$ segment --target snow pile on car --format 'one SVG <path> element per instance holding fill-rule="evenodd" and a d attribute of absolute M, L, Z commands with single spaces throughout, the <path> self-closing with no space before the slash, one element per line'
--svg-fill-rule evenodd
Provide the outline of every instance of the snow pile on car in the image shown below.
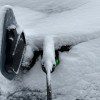
<path fill-rule="evenodd" d="M 60 63 L 51 77 L 53 81 L 52 80 L 53 92 L 53 99 L 56 100 L 66 100 L 66 98 L 69 100 L 83 100 L 100 99 L 100 89 L 99 91 L 100 85 L 100 35 L 100 15 L 99 11 L 100 7 L 100 1 L 98 0 L 91 0 L 91 1 L 82 6 L 81 6 L 76 9 L 71 10 L 56 14 L 50 14 L 50 15 L 43 13 L 34 11 L 33 9 L 17 7 L 14 7 L 14 9 L 18 22 L 22 25 L 25 30 L 27 42 L 28 46 L 29 45 L 26 53 L 27 57 L 31 58 L 32 54 L 33 53 L 29 51 L 31 50 L 35 51 L 32 49 L 42 45 L 43 45 L 43 38 L 48 35 L 54 37 L 54 41 L 56 45 L 60 45 L 68 43 L 68 44 L 72 44 L 76 45 L 69 52 L 61 53 L 60 54 Z M 1 79 L 0 83 L 0 87 L 3 95 L 1 97 L 2 100 L 8 96 L 10 94 L 5 94 L 5 91 L 9 91 L 17 88 L 17 90 L 13 90 L 17 94 L 9 93 L 14 95 L 13 98 L 14 100 L 14 96 L 17 98 L 17 100 L 20 96 L 20 92 L 18 91 L 23 91 L 24 87 L 26 90 L 30 89 L 36 91 L 41 94 L 44 98 L 46 94 L 46 90 L 45 75 L 41 68 L 41 58 L 39 58 L 39 60 L 35 65 L 28 73 L 19 75 L 15 80 L 10 82 L 6 80 L 0 75 Z M 29 92 L 31 97 L 35 93 L 33 92 Z M 22 96 L 23 96 L 25 92 L 21 95 Z M 79 42 L 84 42 L 85 43 L 81 43 Z M 30 54 L 27 53 L 29 52 Z"/>
<path fill-rule="evenodd" d="M 50 14 L 51 13 L 57 13 L 69 10 L 75 9 L 83 5 L 89 1 L 90 0 L 56 0 L 58 1 L 54 0 L 24 0 L 26 1 L 20 0 L 16 0 L 18 1 L 14 0 L 4 1 L 0 0 L 1 4 L 0 2 L 0 6 L 9 4 L 10 5 L 15 6 L 19 6 L 25 8 L 29 8 L 39 12 L 42 12 Z"/>

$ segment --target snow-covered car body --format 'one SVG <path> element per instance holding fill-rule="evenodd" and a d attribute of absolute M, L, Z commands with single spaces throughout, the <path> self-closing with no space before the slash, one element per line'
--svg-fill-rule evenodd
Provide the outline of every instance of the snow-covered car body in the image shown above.
<path fill-rule="evenodd" d="M 24 62 L 28 63 L 28 62 L 34 55 L 34 51 L 38 50 L 39 47 L 43 48 L 43 45 L 44 37 L 53 35 L 54 40 L 55 44 L 55 48 L 61 48 L 59 47 L 63 45 L 63 46 L 68 44 L 73 45 L 69 52 L 59 53 L 60 59 L 60 64 L 56 69 L 54 73 L 52 73 L 52 79 L 53 95 L 54 93 L 53 99 L 56 100 L 66 100 L 66 97 L 68 100 L 77 99 L 84 99 L 88 100 L 92 98 L 93 99 L 100 99 L 99 90 L 100 84 L 99 86 L 100 81 L 99 77 L 100 77 L 99 73 L 100 69 L 100 16 L 100 1 L 98 0 L 90 0 L 90 2 L 86 2 L 78 7 L 74 9 L 62 11 L 63 12 L 47 13 L 42 13 L 35 10 L 35 12 L 33 7 L 31 7 L 31 11 L 27 6 L 28 4 L 25 5 L 25 3 L 20 3 L 21 0 L 18 0 L 20 7 L 14 7 L 14 11 L 18 22 L 24 27 L 27 43 L 27 47 L 28 49 L 25 54 L 25 55 L 29 54 L 25 58 Z M 18 76 L 23 78 L 23 79 L 21 84 L 18 81 L 19 85 L 16 86 L 22 86 L 22 88 L 15 92 L 9 97 L 7 98 L 19 98 L 23 96 L 24 99 L 24 95 L 20 94 L 25 92 L 22 92 L 24 87 L 25 87 L 31 88 L 32 90 L 36 89 L 41 90 L 41 94 L 39 91 L 39 93 L 44 97 L 42 97 L 38 95 L 38 97 L 42 98 L 45 97 L 44 90 L 45 92 L 45 82 L 40 80 L 45 80 L 45 76 L 40 67 L 41 66 L 40 62 L 40 58 L 31 70 L 30 70 L 28 74 L 21 76 L 22 75 Z M 7 89 L 8 88 L 7 86 L 12 86 L 16 85 L 10 85 L 7 80 L 6 86 L 1 85 L 3 91 L 3 86 Z M 65 1 L 60 0 L 63 4 L 67 4 L 65 2 L 70 1 L 68 0 L 62 0 Z M 31 94 L 31 98 L 33 92 L 27 92 Z M 53 1 L 57 2 L 57 0 L 52 0 L 53 3 Z M 78 1 L 82 1 L 82 0 L 76 0 Z M 38 9 L 39 6 L 36 5 Z M 0 76 L 2 80 L 4 79 Z M 51 0 L 48 1 L 51 3 Z M 25 85 L 23 86 L 22 82 Z M 11 90 L 9 89 L 8 89 L 9 92 Z M 26 89 L 25 93 L 28 90 Z M 47 0 L 42 0 L 45 1 Z M 41 8 L 43 7 L 42 5 Z M 51 6 L 46 6 L 49 7 Z M 42 85 L 43 87 L 40 86 Z"/>

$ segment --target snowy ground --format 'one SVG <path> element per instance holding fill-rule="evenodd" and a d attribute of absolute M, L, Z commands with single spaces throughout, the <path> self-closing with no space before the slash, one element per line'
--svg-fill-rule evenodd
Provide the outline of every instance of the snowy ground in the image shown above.
<path fill-rule="evenodd" d="M 28 44 L 31 46 L 30 51 L 36 49 L 36 47 L 41 45 L 43 41 L 44 37 L 49 35 L 54 37 L 55 43 L 57 47 L 64 44 L 69 44 L 74 45 L 70 51 L 68 52 L 60 53 L 60 63 L 53 74 L 52 75 L 53 100 L 100 100 L 100 77 L 99 79 L 100 73 L 100 32 L 100 27 L 99 29 L 100 23 L 100 12 L 99 14 L 100 6 L 100 1 L 98 0 L 50 0 L 52 1 L 46 0 L 25 0 L 24 2 L 21 0 L 4 0 L 6 1 L 0 0 L 0 7 L 6 4 L 12 5 L 18 22 L 22 27 L 24 29 L 27 41 L 27 45 Z M 9 81 L 6 79 L 1 75 L 0 76 L 0 91 L 1 89 L 0 96 L 0 100 L 46 100 L 46 88 L 45 75 L 41 69 L 41 60 L 39 57 L 39 60 L 36 64 L 30 71 L 25 74 L 20 73 L 16 78 L 15 80 Z"/>

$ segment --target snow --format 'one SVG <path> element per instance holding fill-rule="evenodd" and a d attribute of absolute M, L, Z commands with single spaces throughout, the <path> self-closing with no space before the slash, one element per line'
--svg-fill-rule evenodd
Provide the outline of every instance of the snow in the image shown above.
<path fill-rule="evenodd" d="M 53 74 L 52 73 L 51 79 L 52 77 L 52 81 L 53 99 L 56 100 L 61 100 L 61 98 L 64 100 L 67 98 L 70 100 L 74 100 L 77 98 L 79 98 L 85 100 L 91 100 L 91 95 L 93 94 L 93 96 L 92 98 L 99 98 L 100 94 L 98 94 L 99 90 L 100 79 L 99 78 L 100 70 L 99 63 L 100 57 L 99 59 L 100 54 L 99 56 L 100 48 L 99 50 L 100 44 L 100 38 L 93 40 L 87 42 L 81 43 L 75 46 L 67 53 L 68 52 L 62 53 L 60 53 L 60 63 Z M 30 73 L 25 74 L 24 81 L 23 85 L 24 84 L 27 88 L 27 86 L 30 87 L 36 88 L 36 87 L 41 89 L 42 88 L 40 84 L 42 84 L 43 88 L 46 89 L 44 81 L 40 81 L 43 80 L 45 80 L 45 74 L 42 72 L 41 67 L 40 60 L 39 60 L 34 67 L 30 72 Z M 43 96 L 45 91 L 41 93 Z M 94 91 L 94 93 L 90 92 L 93 91 Z M 31 80 L 31 82 L 28 81 Z M 41 74 L 41 79 L 40 77 Z M 97 95 L 99 96 L 96 96 Z"/>
<path fill-rule="evenodd" d="M 31 49 L 33 48 L 30 47 L 30 45 L 27 45 L 25 49 L 24 59 L 22 64 L 23 68 L 25 65 L 26 67 L 29 66 L 29 63 L 34 55 L 33 52 L 35 51 Z"/>
<path fill-rule="evenodd" d="M 16 29 L 16 26 L 14 25 L 12 25 L 8 27 L 8 30 L 12 29 Z"/>
<path fill-rule="evenodd" d="M 99 20 L 100 20 L 99 14 L 99 10 L 100 6 L 99 7 L 100 2 L 97 0 L 91 0 L 90 2 L 86 2 L 85 4 L 81 6 L 76 9 L 66 11 L 62 11 L 61 13 L 48 14 L 46 13 L 33 11 L 33 9 L 30 10 L 29 8 L 14 7 L 15 9 L 15 14 L 17 18 L 18 24 L 19 22 L 21 26 L 22 25 L 28 39 L 26 40 L 30 43 L 28 44 L 35 43 L 36 46 L 41 46 L 40 43 L 43 43 L 43 38 L 49 34 L 56 38 L 55 41 L 55 43 L 57 39 L 57 42 L 59 41 L 60 42 L 55 44 L 57 45 L 57 47 L 61 45 L 68 44 L 75 44 L 92 39 L 97 38 L 99 36 L 99 28 L 100 24 Z M 17 17 L 21 15 L 23 17 Z M 23 20 L 27 20 L 26 22 Z M 28 12 L 29 12 L 27 15 L 26 14 Z M 24 16 L 25 15 L 25 18 Z M 35 42 L 36 41 L 38 42 Z M 34 49 L 34 46 L 33 47 Z"/>
<path fill-rule="evenodd" d="M 43 43 L 43 52 L 42 65 L 45 69 L 46 71 L 47 77 L 46 75 L 47 78 L 48 84 L 50 87 L 51 83 L 51 73 L 54 66 L 55 65 L 56 67 L 55 60 L 55 52 L 54 43 L 54 39 L 53 38 L 49 36 L 50 37 L 45 37 Z"/>
<path fill-rule="evenodd" d="M 48 38 L 47 44 L 53 38 L 54 42 L 53 44 L 57 47 L 55 48 L 57 48 L 62 45 L 67 44 L 73 45 L 73 46 L 69 52 L 66 52 L 60 53 L 60 63 L 52 74 L 51 77 L 53 97 L 53 100 L 66 100 L 66 98 L 69 100 L 100 100 L 100 27 L 99 29 L 100 23 L 100 15 L 99 11 L 100 7 L 100 1 L 98 0 L 57 0 L 59 1 L 53 0 L 36 0 L 38 1 L 32 0 L 26 0 L 24 1 L 20 0 L 14 1 L 16 0 L 12 0 L 6 1 L 0 0 L 0 4 L 1 6 L 7 4 L 9 4 L 13 6 L 14 12 L 18 22 L 24 30 L 26 36 L 27 44 L 26 51 L 24 59 L 24 64 L 28 66 L 28 63 L 34 54 L 33 53 L 34 50 L 38 49 L 38 47 L 43 47 L 43 42 L 46 38 L 47 36 L 52 38 Z M 46 76 L 44 72 L 42 71 L 41 66 L 41 60 L 40 56 L 37 62 L 33 68 L 28 72 L 26 74 L 20 73 L 19 74 L 14 80 L 10 81 L 6 79 L 0 74 L 0 93 L 1 91 L 0 99 L 3 100 L 15 100 L 24 98 L 25 99 L 29 98 L 29 100 L 35 100 L 37 96 L 37 98 L 41 98 L 42 100 L 46 100 Z M 0 29 L 0 34 L 2 34 L 2 26 L 4 10 L 1 9 L 0 16 Z M 50 59 L 52 58 L 54 54 L 53 54 L 51 50 L 52 55 Z"/>
<path fill-rule="evenodd" d="M 1 4 L 0 2 L 1 7 L 3 5 L 7 5 L 8 4 L 14 6 L 18 6 L 27 8 L 34 9 L 36 11 L 47 13 L 56 13 L 64 11 L 73 9 L 77 8 L 82 5 L 88 2 L 90 0 L 56 0 L 58 1 L 54 0 L 24 0 L 26 1 L 19 0 L 15 1 L 17 0 L 8 0 L 10 1 L 6 0 L 7 1 L 0 0 Z"/>
<path fill-rule="evenodd" d="M 45 68 L 48 74 L 50 71 L 51 73 L 53 65 L 57 65 L 55 63 L 55 52 L 54 43 L 54 39 L 51 37 L 45 37 L 44 41 L 43 42 L 43 52 L 42 65 L 44 65 Z"/>

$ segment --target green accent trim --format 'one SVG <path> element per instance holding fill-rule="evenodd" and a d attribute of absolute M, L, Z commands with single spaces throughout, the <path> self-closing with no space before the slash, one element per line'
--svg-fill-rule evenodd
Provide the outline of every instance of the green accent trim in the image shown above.
<path fill-rule="evenodd" d="M 59 59 L 57 57 L 56 59 L 56 65 L 60 64 L 59 63 Z"/>

